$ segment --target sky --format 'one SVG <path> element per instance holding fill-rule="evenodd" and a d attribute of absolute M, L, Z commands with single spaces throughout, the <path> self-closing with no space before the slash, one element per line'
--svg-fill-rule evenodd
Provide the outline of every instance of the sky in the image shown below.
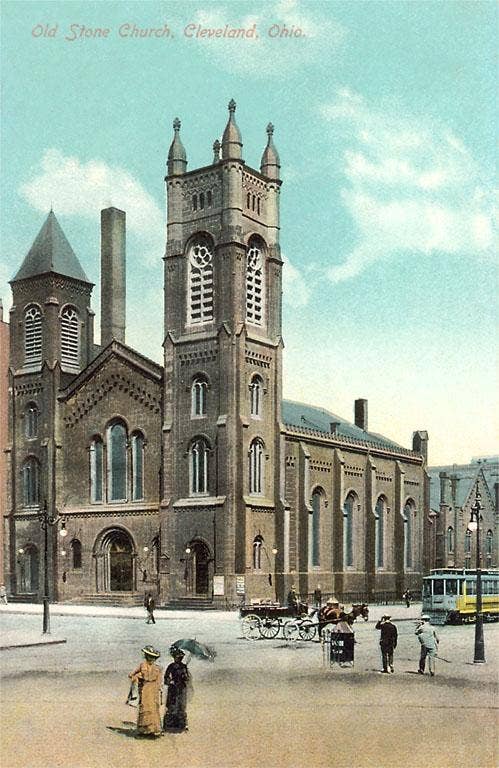
<path fill-rule="evenodd" d="M 1 8 L 2 121 L 0 146 L 3 187 L 1 194 L 0 289 L 6 316 L 11 303 L 9 283 L 52 207 L 87 275 L 96 283 L 92 300 L 99 322 L 99 210 L 112 204 L 127 211 L 127 343 L 161 363 L 162 334 L 162 259 L 165 235 L 164 174 L 174 117 L 180 117 L 189 170 L 211 163 L 213 141 L 224 132 L 228 101 L 234 97 L 246 164 L 259 168 L 269 120 L 275 125 L 274 140 L 281 158 L 281 246 L 285 262 L 283 306 L 284 397 L 319 405 L 351 421 L 356 397 L 369 400 L 369 428 L 410 448 L 413 430 L 429 431 L 429 465 L 465 463 L 473 456 L 497 455 L 499 427 L 497 400 L 498 269 L 494 230 L 496 171 L 496 5 L 492 2 L 317 1 L 281 0 L 274 2 L 4 2 Z M 226 37 L 231 28 L 246 30 L 247 38 Z M 208 36 L 219 28 L 226 36 Z"/>

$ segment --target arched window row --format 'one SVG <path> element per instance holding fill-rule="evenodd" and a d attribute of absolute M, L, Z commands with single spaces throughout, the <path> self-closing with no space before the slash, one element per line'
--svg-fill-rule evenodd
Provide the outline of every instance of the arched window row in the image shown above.
<path fill-rule="evenodd" d="M 214 312 L 213 283 L 213 245 L 209 237 L 199 237 L 193 241 L 189 249 L 188 268 L 188 324 L 201 324 L 213 320 Z"/>
<path fill-rule="evenodd" d="M 80 322 L 77 310 L 71 306 L 67 306 L 62 309 L 60 320 L 61 363 L 64 367 L 79 368 L 80 356 Z"/>
<path fill-rule="evenodd" d="M 246 208 L 260 215 L 261 211 L 261 200 L 260 196 L 254 193 L 247 192 L 246 199 Z"/>
<path fill-rule="evenodd" d="M 195 213 L 199 210 L 203 210 L 206 208 L 211 208 L 213 205 L 213 194 L 211 190 L 207 190 L 206 192 L 201 192 L 198 194 L 192 194 L 192 209 Z"/>
<path fill-rule="evenodd" d="M 92 503 L 98 503 L 104 501 L 104 486 L 108 502 L 121 501 L 127 501 L 129 497 L 134 501 L 142 500 L 144 496 L 144 455 L 146 442 L 143 434 L 139 431 L 134 431 L 128 441 L 127 429 L 123 422 L 117 421 L 109 425 L 106 431 L 106 443 L 105 448 L 101 436 L 95 436 L 91 441 L 89 450 L 90 458 L 90 499 Z M 103 483 L 106 475 L 107 482 Z M 128 491 L 130 486 L 130 495 Z"/>
<path fill-rule="evenodd" d="M 25 310 L 24 319 L 24 357 L 26 365 L 35 364 L 41 362 L 42 358 L 42 313 L 39 307 L 35 305 L 31 305 Z"/>
<path fill-rule="evenodd" d="M 264 444 L 259 438 L 255 438 L 251 443 L 249 451 L 249 493 L 255 495 L 259 495 L 263 494 L 264 486 Z"/>
<path fill-rule="evenodd" d="M 39 410 L 37 404 L 33 402 L 27 404 L 24 414 L 24 427 L 25 437 L 29 439 L 37 438 L 38 433 L 38 424 Z"/>

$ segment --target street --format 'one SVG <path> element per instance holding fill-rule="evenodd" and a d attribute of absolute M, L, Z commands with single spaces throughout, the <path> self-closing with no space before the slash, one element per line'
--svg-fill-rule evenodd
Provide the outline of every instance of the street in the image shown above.
<path fill-rule="evenodd" d="M 249 641 L 242 638 L 237 613 L 219 612 L 159 614 L 156 625 L 146 625 L 143 619 L 52 615 L 52 635 L 68 638 L 65 644 L 1 651 L 2 753 L 5 768 L 79 768 L 116 767 L 139 763 L 152 767 L 174 765 L 180 768 L 248 768 L 255 766 L 381 768 L 443 768 L 473 764 L 474 768 L 494 768 L 497 764 L 497 683 L 499 626 L 485 625 L 486 665 L 473 665 L 473 626 L 437 628 L 441 641 L 435 679 L 416 674 L 420 646 L 414 635 L 414 621 L 398 621 L 399 638 L 393 675 L 380 675 L 379 636 L 373 621 L 356 623 L 355 667 L 323 669 L 321 644 L 302 642 L 288 645 L 282 639 Z M 188 707 L 189 733 L 166 735 L 154 742 L 130 738 L 137 710 L 124 705 L 128 688 L 127 675 L 141 659 L 140 648 L 149 642 L 160 650 L 162 667 L 169 663 L 168 648 L 173 641 L 190 636 L 216 647 L 216 662 L 190 661 L 195 693 Z M 21 627 L 27 631 L 41 630 L 40 615 L 1 613 L 3 632 Z"/>

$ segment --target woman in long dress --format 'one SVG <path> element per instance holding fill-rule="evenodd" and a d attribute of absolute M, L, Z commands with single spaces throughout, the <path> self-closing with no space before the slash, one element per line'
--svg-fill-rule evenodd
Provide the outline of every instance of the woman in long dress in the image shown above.
<path fill-rule="evenodd" d="M 138 685 L 139 701 L 137 723 L 137 735 L 142 736 L 150 735 L 155 736 L 161 736 L 161 724 L 160 711 L 162 680 L 162 669 L 155 662 L 161 653 L 149 645 L 143 648 L 144 660 L 134 671 L 129 674 L 129 678 Z"/>
<path fill-rule="evenodd" d="M 169 650 L 174 660 L 166 669 L 164 680 L 167 690 L 166 710 L 164 720 L 164 730 L 171 731 L 179 731 L 188 730 L 187 725 L 187 715 L 186 710 L 187 698 L 191 688 L 191 677 L 187 665 L 183 663 L 184 654 L 182 650 L 174 646 Z"/>

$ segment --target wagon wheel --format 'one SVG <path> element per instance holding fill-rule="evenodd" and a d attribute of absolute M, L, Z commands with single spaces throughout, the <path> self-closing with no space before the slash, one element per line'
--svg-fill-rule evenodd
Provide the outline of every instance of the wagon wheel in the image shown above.
<path fill-rule="evenodd" d="M 257 639 L 260 635 L 259 629 L 260 625 L 260 619 L 257 615 L 253 614 L 249 614 L 242 619 L 241 624 L 242 633 L 244 638 L 249 639 Z"/>
<path fill-rule="evenodd" d="M 300 634 L 300 630 L 299 623 L 295 621 L 289 621 L 284 624 L 283 632 L 285 639 L 288 641 L 293 641 L 298 640 Z"/>
<path fill-rule="evenodd" d="M 307 641 L 311 640 L 315 637 L 316 633 L 316 625 L 309 621 L 303 621 L 299 626 L 299 635 L 301 639 Z"/>
<path fill-rule="evenodd" d="M 278 635 L 280 627 L 279 621 L 268 617 L 264 617 L 261 621 L 259 628 L 260 635 L 266 639 L 273 639 Z"/>

